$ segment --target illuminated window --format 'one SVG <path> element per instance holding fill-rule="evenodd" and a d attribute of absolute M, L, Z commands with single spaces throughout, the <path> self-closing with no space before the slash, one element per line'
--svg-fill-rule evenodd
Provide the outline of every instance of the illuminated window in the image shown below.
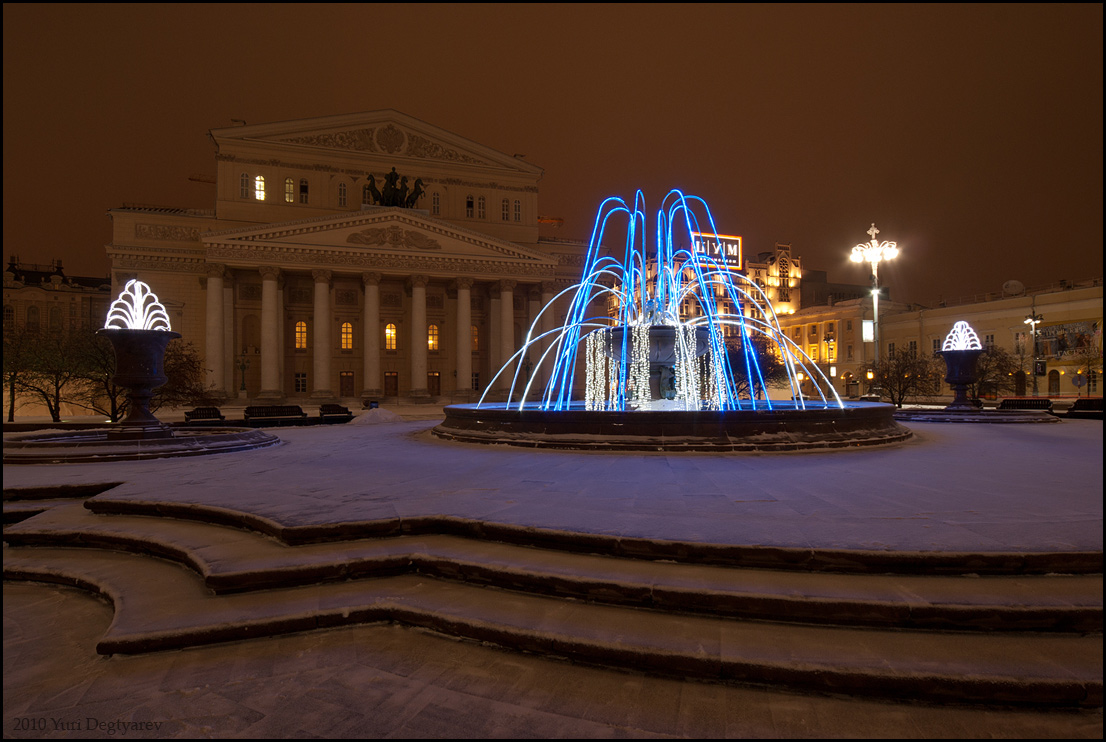
<path fill-rule="evenodd" d="M 809 325 L 809 338 L 815 338 L 818 336 L 817 325 Z"/>
<path fill-rule="evenodd" d="M 347 187 L 345 183 L 340 183 L 338 187 L 338 204 L 341 208 L 347 206 Z"/>
<path fill-rule="evenodd" d="M 827 346 L 827 350 L 826 361 L 830 363 L 836 363 L 837 360 L 836 347 L 834 343 L 828 343 Z"/>
<path fill-rule="evenodd" d="M 286 203 L 293 203 L 295 196 L 295 187 L 293 179 L 289 178 L 286 178 L 284 184 L 284 198 Z"/>
<path fill-rule="evenodd" d="M 434 351 L 439 350 L 439 329 L 437 325 L 431 324 L 428 328 L 428 349 Z"/>
<path fill-rule="evenodd" d="M 808 354 L 812 361 L 818 362 L 819 358 L 818 345 L 811 345 L 808 350 Z"/>
<path fill-rule="evenodd" d="M 340 332 L 340 337 L 341 349 L 344 351 L 348 351 L 353 349 L 353 327 L 351 323 L 347 322 L 341 325 Z"/>
<path fill-rule="evenodd" d="M 510 211 L 510 204 L 508 199 L 502 199 L 502 221 L 509 221 Z"/>
<path fill-rule="evenodd" d="M 479 331 L 477 325 L 471 325 L 471 348 L 474 352 L 479 349 Z"/>
<path fill-rule="evenodd" d="M 295 393 L 305 393 L 308 391 L 307 382 L 307 374 L 304 372 L 294 373 L 294 389 Z"/>
<path fill-rule="evenodd" d="M 254 195 L 255 199 L 261 201 L 265 200 L 265 180 L 263 176 L 259 175 L 254 178 Z"/>
<path fill-rule="evenodd" d="M 469 195 L 466 198 L 466 217 L 471 218 L 474 216 L 474 200 L 473 196 Z"/>
<path fill-rule="evenodd" d="M 397 346 L 396 347 L 397 336 L 396 325 L 390 323 L 385 326 L 385 348 L 388 350 L 395 350 Z"/>
<path fill-rule="evenodd" d="M 242 173 L 240 176 L 240 197 L 244 199 L 249 198 L 250 194 L 250 179 L 247 173 Z"/>
<path fill-rule="evenodd" d="M 295 324 L 294 336 L 295 342 L 295 348 L 298 350 L 303 350 L 307 348 L 307 327 L 306 322 L 300 321 Z"/>
<path fill-rule="evenodd" d="M 299 182 L 299 202 L 302 204 L 308 204 L 309 200 L 309 187 L 307 179 L 301 179 Z"/>
<path fill-rule="evenodd" d="M 441 204 L 440 195 L 437 191 L 432 194 L 432 214 L 438 216 L 441 212 Z"/>
<path fill-rule="evenodd" d="M 486 198 L 482 196 L 478 198 L 477 205 L 477 217 L 480 219 L 486 219 Z"/>
<path fill-rule="evenodd" d="M 521 202 L 518 200 L 514 200 L 514 222 L 521 222 Z"/>

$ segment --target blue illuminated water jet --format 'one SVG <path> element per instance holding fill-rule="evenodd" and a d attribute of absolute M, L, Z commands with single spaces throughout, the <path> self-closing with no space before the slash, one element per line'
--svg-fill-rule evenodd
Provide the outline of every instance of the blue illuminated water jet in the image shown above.
<path fill-rule="evenodd" d="M 510 377 L 507 409 L 624 411 L 647 410 L 721 411 L 844 408 L 830 381 L 802 349 L 782 332 L 766 291 L 742 273 L 694 247 L 696 236 L 719 234 L 705 200 L 672 189 L 656 215 L 655 243 L 649 251 L 644 194 L 636 192 L 632 209 L 620 196 L 606 199 L 598 209 L 580 282 L 562 291 L 543 308 L 531 326 L 522 347 L 504 364 L 487 389 Z M 790 386 L 790 401 L 770 400 L 762 362 L 765 352 L 775 356 L 785 371 L 779 396 Z M 615 216 L 626 219 L 626 235 L 621 260 L 602 245 Z M 571 297 L 563 326 L 541 333 L 542 318 L 561 297 Z M 813 381 L 814 393 L 808 400 L 802 392 L 803 378 Z M 486 390 L 479 404 L 485 405 Z"/>

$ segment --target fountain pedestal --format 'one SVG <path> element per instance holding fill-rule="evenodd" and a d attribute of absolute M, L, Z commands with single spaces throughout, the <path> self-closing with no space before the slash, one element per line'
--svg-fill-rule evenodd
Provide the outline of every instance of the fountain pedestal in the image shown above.
<path fill-rule="evenodd" d="M 964 350 L 944 350 L 940 352 L 945 361 L 947 370 L 945 381 L 953 387 L 954 401 L 944 409 L 948 410 L 957 410 L 974 411 L 975 408 L 967 397 L 967 388 L 977 380 L 976 369 L 977 360 L 982 353 L 983 349 L 966 349 Z"/>
<path fill-rule="evenodd" d="M 116 373 L 112 379 L 115 384 L 125 389 L 128 403 L 128 414 L 119 424 L 119 428 L 109 433 L 109 439 L 118 440 L 167 438 L 172 436 L 172 430 L 153 415 L 148 407 L 155 390 L 169 381 L 164 372 L 164 356 L 169 340 L 181 337 L 180 333 L 164 330 L 152 330 L 105 328 L 97 331 L 97 335 L 107 337 L 114 349 L 116 361 Z"/>

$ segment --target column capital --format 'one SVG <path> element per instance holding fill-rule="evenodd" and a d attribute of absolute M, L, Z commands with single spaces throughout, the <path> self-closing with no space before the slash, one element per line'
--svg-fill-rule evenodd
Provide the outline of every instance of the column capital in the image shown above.
<path fill-rule="evenodd" d="M 475 282 L 475 279 L 468 277 L 457 277 L 452 283 L 452 287 L 456 289 L 471 289 Z"/>
<path fill-rule="evenodd" d="M 382 278 L 382 275 L 378 272 L 364 272 L 361 274 L 363 285 L 379 285 Z"/>
<path fill-rule="evenodd" d="M 407 285 L 410 287 L 426 287 L 429 282 L 429 277 L 424 275 L 410 275 L 407 280 Z"/>
<path fill-rule="evenodd" d="M 281 268 L 274 266 L 260 266 L 258 270 L 264 280 L 278 280 L 281 276 Z"/>
<path fill-rule="evenodd" d="M 516 280 L 508 279 L 502 279 L 496 283 L 497 288 L 501 291 L 513 291 L 518 283 Z"/>
<path fill-rule="evenodd" d="M 552 294 L 556 293 L 556 286 L 555 282 L 551 281 L 542 281 L 540 285 L 543 294 Z"/>
<path fill-rule="evenodd" d="M 312 276 L 315 283 L 329 283 L 332 277 L 332 271 L 318 269 L 312 271 Z"/>
<path fill-rule="evenodd" d="M 205 263 L 206 272 L 206 276 L 209 277 L 224 278 L 226 271 L 226 266 L 222 264 L 210 263 Z"/>

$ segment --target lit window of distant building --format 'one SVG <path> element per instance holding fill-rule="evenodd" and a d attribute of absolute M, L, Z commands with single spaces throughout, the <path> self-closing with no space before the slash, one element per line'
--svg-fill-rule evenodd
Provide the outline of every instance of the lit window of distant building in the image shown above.
<path fill-rule="evenodd" d="M 395 350 L 396 348 L 397 335 L 396 324 L 388 323 L 385 328 L 385 348 L 388 350 Z"/>
<path fill-rule="evenodd" d="M 347 322 L 341 325 L 340 334 L 340 339 L 341 349 L 347 351 L 353 349 L 353 327 L 351 323 Z"/>
<path fill-rule="evenodd" d="M 307 327 L 306 322 L 302 321 L 295 322 L 294 336 L 295 348 L 298 350 L 303 350 L 307 348 Z"/>
<path fill-rule="evenodd" d="M 477 325 L 471 325 L 471 348 L 474 352 L 479 349 L 479 331 Z"/>
<path fill-rule="evenodd" d="M 284 199 L 286 203 L 293 203 L 295 198 L 295 185 L 293 179 L 287 177 L 284 182 Z"/>
<path fill-rule="evenodd" d="M 431 324 L 428 328 L 428 350 L 435 351 L 439 350 L 439 329 L 437 325 Z"/>
<path fill-rule="evenodd" d="M 259 175 L 254 178 L 254 195 L 255 199 L 261 201 L 265 200 L 265 181 L 264 176 Z"/>

